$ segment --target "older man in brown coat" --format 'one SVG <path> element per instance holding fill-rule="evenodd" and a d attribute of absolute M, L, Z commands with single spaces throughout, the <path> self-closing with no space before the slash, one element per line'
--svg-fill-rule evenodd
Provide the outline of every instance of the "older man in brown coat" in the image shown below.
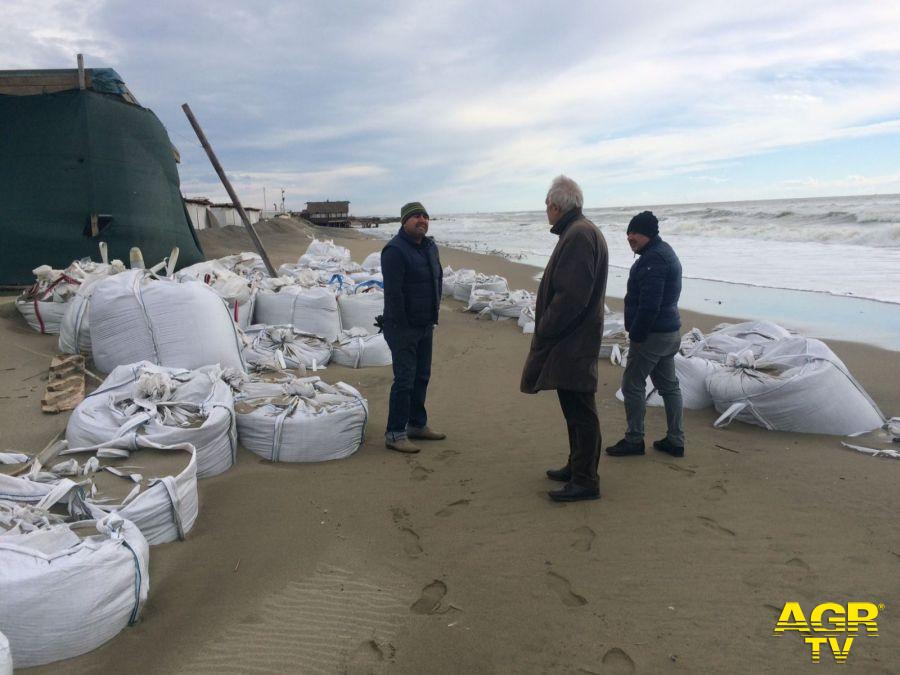
<path fill-rule="evenodd" d="M 521 391 L 529 394 L 544 390 L 556 390 L 567 426 L 569 445 L 568 461 L 563 468 L 547 470 L 547 477 L 566 483 L 563 488 L 548 492 L 553 501 L 579 501 L 599 498 L 598 465 L 601 437 L 595 399 L 599 349 L 602 338 L 608 265 L 607 245 L 601 231 L 582 214 L 583 194 L 577 183 L 568 177 L 560 176 L 553 181 L 545 200 L 548 220 L 559 239 L 546 267 L 537 293 L 534 334 L 522 376 Z"/>

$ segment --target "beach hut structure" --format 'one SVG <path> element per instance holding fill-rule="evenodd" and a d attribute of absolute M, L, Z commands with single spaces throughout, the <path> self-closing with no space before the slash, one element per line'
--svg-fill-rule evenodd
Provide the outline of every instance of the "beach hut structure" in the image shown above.
<path fill-rule="evenodd" d="M 110 257 L 128 261 L 130 247 L 139 246 L 148 265 L 164 259 L 175 245 L 180 248 L 179 266 L 190 265 L 204 258 L 182 198 L 177 168 L 178 154 L 160 120 L 152 111 L 140 106 L 121 78 L 112 68 L 73 69 L 51 70 L 0 71 L 0 199 L 5 206 L 0 215 L 0 285 L 11 286 L 33 283 L 32 269 L 46 263 L 61 270 L 74 260 L 86 257 L 98 258 L 98 242 L 106 242 Z"/>
<path fill-rule="evenodd" d="M 209 215 L 209 207 L 212 203 L 209 199 L 201 197 L 202 198 L 184 198 L 185 207 L 194 229 L 198 231 L 212 227 Z"/>
<path fill-rule="evenodd" d="M 327 200 L 323 202 L 306 202 L 306 210 L 300 215 L 317 225 L 321 225 L 337 227 L 350 227 L 349 205 L 350 201 L 333 201 Z"/>
<path fill-rule="evenodd" d="M 221 203 L 217 204 L 213 203 L 208 206 L 209 213 L 210 227 L 243 226 L 243 222 L 236 207 L 230 203 Z M 249 207 L 243 207 L 246 214 L 251 225 L 259 221 L 260 217 L 260 209 Z"/>

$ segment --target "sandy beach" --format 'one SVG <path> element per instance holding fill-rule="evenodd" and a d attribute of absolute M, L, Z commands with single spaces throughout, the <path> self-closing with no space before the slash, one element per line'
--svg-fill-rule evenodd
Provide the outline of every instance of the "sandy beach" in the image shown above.
<path fill-rule="evenodd" d="M 900 673 L 900 489 L 900 461 L 874 458 L 845 449 L 837 437 L 773 432 L 740 423 L 714 430 L 715 410 L 685 411 L 687 455 L 678 461 L 662 454 L 600 460 L 601 501 L 562 505 L 548 501 L 545 469 L 563 464 L 567 450 L 563 417 L 552 391 L 531 397 L 518 392 L 521 369 L 530 341 L 513 322 L 482 321 L 445 298 L 438 327 L 428 405 L 431 424 L 449 434 L 413 457 L 387 451 L 382 444 L 391 368 L 354 370 L 330 364 L 322 377 L 355 385 L 369 401 L 370 416 L 365 444 L 350 459 L 311 465 L 271 464 L 241 448 L 235 468 L 200 483 L 200 517 L 186 540 L 151 549 L 151 592 L 140 622 L 90 654 L 35 670 L 50 672 L 298 672 L 501 673 L 820 672 L 836 668 L 827 651 L 817 666 L 798 635 L 772 636 L 783 603 L 796 600 L 806 609 L 820 602 L 883 602 L 878 637 L 857 636 L 844 672 Z M 36 453 L 65 427 L 67 415 L 43 415 L 39 403 L 57 337 L 34 334 L 5 297 L 0 305 L 0 447 Z M 860 343 L 827 342 L 888 416 L 900 414 L 900 354 Z M 352 230 L 324 230 L 277 220 L 258 229 L 275 265 L 297 261 L 313 235 L 348 246 L 358 262 L 384 244 Z M 441 248 L 442 264 L 506 276 L 512 288 L 536 289 L 535 268 L 497 257 Z M 623 370 L 603 360 L 597 397 L 605 446 L 623 437 L 625 407 L 614 397 Z M 241 228 L 201 231 L 201 239 L 208 258 L 253 248 Z M 728 318 L 683 312 L 683 329 L 708 329 Z M 648 440 L 663 435 L 664 411 L 650 407 L 647 417 Z M 609 298 L 608 305 L 620 311 L 621 299 Z"/>

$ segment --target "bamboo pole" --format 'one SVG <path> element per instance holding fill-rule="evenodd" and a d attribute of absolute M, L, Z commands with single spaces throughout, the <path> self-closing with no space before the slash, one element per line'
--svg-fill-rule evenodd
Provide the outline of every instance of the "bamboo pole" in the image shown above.
<path fill-rule="evenodd" d="M 182 108 L 202 145 L 240 216 L 247 230 L 271 277 L 276 278 L 277 274 L 263 246 L 240 201 L 214 152 L 206 138 L 204 133 L 187 103 L 184 103 Z"/>

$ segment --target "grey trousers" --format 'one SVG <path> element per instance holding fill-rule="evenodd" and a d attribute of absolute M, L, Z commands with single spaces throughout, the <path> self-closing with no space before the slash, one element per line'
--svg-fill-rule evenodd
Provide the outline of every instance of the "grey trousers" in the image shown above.
<path fill-rule="evenodd" d="M 680 346 L 680 333 L 677 331 L 668 333 L 650 333 L 643 343 L 630 345 L 622 384 L 627 420 L 626 440 L 636 443 L 643 442 L 646 392 L 646 377 L 650 377 L 653 384 L 664 401 L 667 424 L 667 438 L 674 445 L 684 447 L 684 442 L 682 397 L 674 363 L 674 357 Z"/>

